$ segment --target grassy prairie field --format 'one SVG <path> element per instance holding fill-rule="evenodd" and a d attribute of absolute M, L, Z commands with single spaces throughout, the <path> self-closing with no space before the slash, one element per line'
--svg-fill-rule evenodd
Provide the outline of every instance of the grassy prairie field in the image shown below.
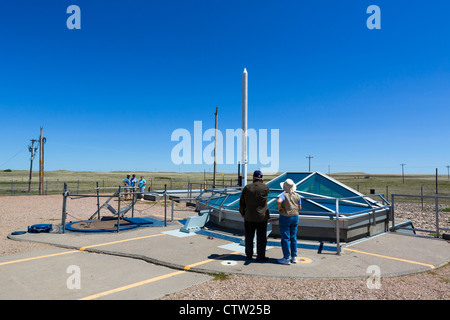
<path fill-rule="evenodd" d="M 48 195 L 62 193 L 64 181 L 68 184 L 69 190 L 73 193 L 93 193 L 97 182 L 100 187 L 118 187 L 128 173 L 135 174 L 138 179 L 142 175 L 147 181 L 147 186 L 154 190 L 162 190 L 166 184 L 168 189 L 187 189 L 188 182 L 197 183 L 193 188 L 198 188 L 206 181 L 209 188 L 213 183 L 213 173 L 193 172 L 184 173 L 176 172 L 123 172 L 119 171 L 109 172 L 87 172 L 58 170 L 45 172 L 44 189 Z M 423 195 L 436 195 L 436 175 L 405 175 L 404 180 L 401 175 L 392 175 L 357 173 L 333 173 L 331 177 L 364 194 L 369 194 L 373 190 L 377 193 L 384 193 L 389 200 L 391 194 L 411 194 L 420 195 L 423 190 Z M 39 175 L 37 171 L 33 172 L 31 189 L 28 193 L 28 186 L 29 172 L 25 170 L 14 170 L 10 172 L 0 172 L 0 195 L 10 195 L 39 194 Z M 237 173 L 225 173 L 217 172 L 216 185 L 237 185 Z M 450 196 L 450 181 L 446 175 L 438 175 L 438 194 L 444 196 Z M 264 176 L 266 182 L 277 176 L 278 174 Z M 110 189 L 104 191 L 109 193 Z"/>
<path fill-rule="evenodd" d="M 211 187 L 213 182 L 213 174 L 200 172 L 181 173 L 177 172 L 126 172 L 122 171 L 104 172 L 88 172 L 59 170 L 45 172 L 44 179 L 44 188 L 47 194 L 53 194 L 62 193 L 64 181 L 68 184 L 69 190 L 73 193 L 94 193 L 97 181 L 100 187 L 117 187 L 124 184 L 122 182 L 127 174 L 135 174 L 138 181 L 141 175 L 147 180 L 147 189 L 156 190 L 162 190 L 166 184 L 168 189 L 187 189 L 189 182 L 194 183 L 193 188 L 199 188 L 206 181 L 208 187 Z M 30 193 L 28 189 L 29 171 L 23 170 L 16 170 L 9 172 L 0 172 L 0 195 L 39 194 L 39 172 L 33 172 Z M 218 172 L 216 176 L 216 185 L 219 187 L 223 185 L 237 185 L 237 174 L 233 173 L 224 173 Z M 266 176 L 269 180 L 277 175 Z M 105 192 L 111 192 L 106 189 Z"/>

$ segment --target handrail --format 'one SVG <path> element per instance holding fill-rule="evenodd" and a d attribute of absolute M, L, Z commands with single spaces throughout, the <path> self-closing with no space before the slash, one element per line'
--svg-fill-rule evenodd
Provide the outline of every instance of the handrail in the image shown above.
<path fill-rule="evenodd" d="M 339 202 L 346 202 L 353 199 L 362 199 L 369 208 L 351 214 L 351 216 L 356 216 L 362 214 L 373 213 L 373 222 L 371 222 L 374 226 L 376 223 L 376 219 L 375 212 L 382 210 L 389 209 L 392 207 L 385 198 L 383 193 L 376 194 L 364 195 L 340 198 L 334 197 L 323 197 L 305 198 L 305 200 L 322 200 L 335 201 L 335 210 L 330 210 L 329 216 L 333 216 L 333 220 L 335 220 L 336 240 L 336 250 L 338 255 L 341 255 L 340 236 L 340 222 L 342 218 L 347 219 L 347 215 L 342 215 L 339 211 Z M 219 221 L 222 221 L 222 213 L 224 209 L 224 204 L 230 195 L 228 192 L 215 191 L 213 190 L 211 196 L 207 199 L 198 199 L 199 202 L 203 203 L 207 206 L 217 207 L 219 211 Z M 374 207 L 373 204 L 369 203 L 366 198 L 374 197 L 379 196 L 386 205 Z M 217 198 L 224 196 L 220 204 L 210 204 L 210 199 Z M 234 206 L 226 206 L 226 210 L 238 211 L 240 207 Z M 268 196 L 268 203 L 279 196 Z M 272 212 L 278 212 L 278 210 L 269 209 L 269 214 Z"/>
<path fill-rule="evenodd" d="M 348 199 L 360 198 L 374 196 L 374 195 L 365 195 L 356 197 L 340 198 L 304 198 L 307 200 L 326 200 L 333 201 L 331 200 L 338 201 L 344 201 Z M 372 212 L 374 209 L 377 210 L 389 208 L 392 206 L 388 205 L 383 205 L 385 206 L 374 207 L 376 208 L 372 207 L 369 209 L 364 209 L 364 210 L 352 213 L 351 215 L 364 214 L 362 213 Z M 205 199 L 200 199 L 197 201 L 203 202 L 207 205 L 209 205 L 208 203 L 214 196 L 215 195 L 211 195 L 206 201 L 201 201 Z M 239 207 L 235 206 L 227 206 L 228 208 L 233 209 L 239 210 Z M 268 199 L 275 199 L 279 197 L 273 196 L 268 196 Z M 337 212 L 330 209 L 331 210 L 330 215 L 335 213 Z M 376 195 L 375 196 L 380 195 L 384 195 L 382 194 L 374 194 Z M 226 197 L 230 196 L 226 193 Z M 275 211 L 277 210 L 272 210 Z"/>
<path fill-rule="evenodd" d="M 445 228 L 440 226 L 439 221 L 439 199 L 450 199 L 450 196 L 428 195 L 418 195 L 398 194 L 391 194 L 392 203 L 391 216 L 392 225 L 391 229 L 393 233 L 397 229 L 406 229 L 402 227 L 395 227 L 395 197 L 399 197 L 422 198 L 428 198 L 435 199 L 435 230 L 429 230 L 416 228 L 412 227 L 414 231 L 415 230 L 430 233 L 435 233 L 435 237 L 439 239 L 440 232 L 441 230 L 450 231 L 450 228 Z"/>
<path fill-rule="evenodd" d="M 401 194 L 392 194 L 391 196 L 393 195 L 397 197 L 413 197 L 430 198 L 435 198 L 450 199 L 450 196 L 446 196 L 432 195 L 419 195 Z"/>

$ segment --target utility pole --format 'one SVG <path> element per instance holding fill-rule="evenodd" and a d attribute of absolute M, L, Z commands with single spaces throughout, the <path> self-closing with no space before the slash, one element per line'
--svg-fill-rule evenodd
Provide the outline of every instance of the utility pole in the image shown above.
<path fill-rule="evenodd" d="M 313 158 L 313 156 L 309 155 L 310 156 L 305 157 L 309 159 L 309 170 L 307 171 L 311 172 L 311 158 Z"/>
<path fill-rule="evenodd" d="M 438 168 L 436 168 L 436 175 L 435 179 L 436 189 L 436 196 L 438 193 Z M 436 210 L 438 210 L 437 207 Z"/>
<path fill-rule="evenodd" d="M 38 148 L 36 147 L 34 147 L 34 143 L 38 141 L 35 139 L 31 139 L 31 146 L 29 146 L 29 150 L 31 154 L 30 167 L 29 180 L 28 187 L 28 191 L 29 193 L 31 188 L 32 174 L 32 168 L 33 164 L 34 156 Z"/>
<path fill-rule="evenodd" d="M 213 180 L 213 188 L 217 187 L 216 186 L 216 160 L 217 150 L 216 152 L 217 146 L 217 138 L 218 120 L 218 107 L 216 107 L 215 118 L 215 133 L 214 152 L 214 161 Z"/>
<path fill-rule="evenodd" d="M 43 136 L 43 128 L 41 125 L 40 130 L 40 138 L 39 142 L 40 150 L 40 170 L 39 177 L 40 175 L 39 189 L 39 193 L 40 195 L 44 195 L 44 142 L 45 138 Z"/>
<path fill-rule="evenodd" d="M 404 184 L 404 166 L 407 165 L 403 163 L 399 165 L 403 166 L 402 167 L 402 178 Z"/>

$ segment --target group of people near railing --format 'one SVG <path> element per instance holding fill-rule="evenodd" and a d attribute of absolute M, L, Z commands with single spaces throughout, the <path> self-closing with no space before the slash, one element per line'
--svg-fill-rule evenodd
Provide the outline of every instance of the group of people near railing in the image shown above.
<path fill-rule="evenodd" d="M 133 192 L 138 188 L 139 190 L 141 202 L 142 201 L 144 200 L 144 194 L 146 185 L 146 181 L 142 175 L 139 180 L 136 179 L 136 175 L 132 174 L 131 176 L 129 173 L 123 181 L 124 186 L 125 188 L 124 199 L 126 200 L 128 199 L 128 195 Z"/>

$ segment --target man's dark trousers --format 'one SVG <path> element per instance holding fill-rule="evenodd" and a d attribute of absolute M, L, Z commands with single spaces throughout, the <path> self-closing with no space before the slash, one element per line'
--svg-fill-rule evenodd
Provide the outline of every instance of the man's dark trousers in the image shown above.
<path fill-rule="evenodd" d="M 268 221 L 258 222 L 254 222 L 244 221 L 245 231 L 245 252 L 246 256 L 250 259 L 253 255 L 253 241 L 256 230 L 256 242 L 257 260 L 262 260 L 265 258 L 265 254 L 267 241 L 267 237 L 266 234 Z"/>

